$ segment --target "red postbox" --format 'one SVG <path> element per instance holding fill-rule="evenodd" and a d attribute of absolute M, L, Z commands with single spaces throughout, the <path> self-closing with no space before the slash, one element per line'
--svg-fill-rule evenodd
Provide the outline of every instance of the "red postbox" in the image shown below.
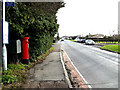
<path fill-rule="evenodd" d="M 23 62 L 28 64 L 29 63 L 28 59 L 29 61 L 29 40 L 28 42 L 29 37 L 24 37 L 22 40 L 22 58 Z"/>

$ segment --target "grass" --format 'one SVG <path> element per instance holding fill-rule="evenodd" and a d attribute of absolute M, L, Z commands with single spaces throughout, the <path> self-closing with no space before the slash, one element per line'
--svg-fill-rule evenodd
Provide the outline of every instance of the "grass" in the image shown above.
<path fill-rule="evenodd" d="M 106 45 L 100 48 L 103 49 L 116 52 L 120 53 L 120 45 Z"/>
<path fill-rule="evenodd" d="M 55 45 L 55 43 L 52 43 L 52 45 Z"/>
<path fill-rule="evenodd" d="M 72 41 L 76 41 L 74 40 L 69 40 Z"/>
<path fill-rule="evenodd" d="M 120 44 L 120 42 L 114 42 L 106 41 L 108 42 L 103 42 L 99 41 L 101 42 L 96 41 L 95 43 L 111 43 L 112 45 L 112 43 L 116 44 Z"/>
<path fill-rule="evenodd" d="M 28 77 L 28 74 L 26 72 L 36 64 L 43 61 L 46 57 L 48 54 L 49 56 L 50 51 L 51 53 L 54 48 L 52 46 L 47 52 L 41 55 L 37 58 L 38 59 L 34 61 L 36 62 L 33 62 L 28 65 L 19 63 L 20 64 L 8 64 L 8 69 L 7 70 L 2 72 L 3 76 L 2 74 L 2 87 L 5 88 L 20 88 L 22 85 L 23 84 L 25 83 Z"/>

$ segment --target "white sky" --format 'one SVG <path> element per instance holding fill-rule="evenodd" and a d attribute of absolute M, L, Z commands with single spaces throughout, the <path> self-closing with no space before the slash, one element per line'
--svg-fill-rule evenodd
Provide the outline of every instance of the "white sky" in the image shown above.
<path fill-rule="evenodd" d="M 78 35 L 82 35 L 84 36 L 89 34 L 100 34 L 109 35 L 113 35 L 113 32 L 114 30 L 116 34 L 118 30 L 118 1 L 120 1 L 120 0 L 64 0 L 66 4 L 64 8 L 59 9 L 57 14 L 58 24 L 60 24 L 59 30 L 60 36 L 64 36 L 65 35 L 69 36 Z"/>

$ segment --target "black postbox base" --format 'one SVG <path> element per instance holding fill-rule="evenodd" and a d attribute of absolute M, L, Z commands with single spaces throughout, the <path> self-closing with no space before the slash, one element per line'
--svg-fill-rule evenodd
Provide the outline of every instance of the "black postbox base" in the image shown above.
<path fill-rule="evenodd" d="M 29 59 L 22 59 L 21 62 L 23 64 L 29 64 L 29 62 L 30 64 Z"/>

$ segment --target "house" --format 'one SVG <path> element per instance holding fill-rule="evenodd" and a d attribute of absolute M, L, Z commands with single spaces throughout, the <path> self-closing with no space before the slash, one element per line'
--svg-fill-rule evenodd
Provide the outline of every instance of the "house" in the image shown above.
<path fill-rule="evenodd" d="M 115 39 L 120 39 L 120 34 L 114 34 L 112 37 Z"/>
<path fill-rule="evenodd" d="M 83 37 L 81 35 L 77 35 L 77 37 Z"/>
<path fill-rule="evenodd" d="M 104 35 L 102 34 L 96 34 L 92 35 L 90 34 L 89 33 L 88 38 L 104 38 Z"/>

